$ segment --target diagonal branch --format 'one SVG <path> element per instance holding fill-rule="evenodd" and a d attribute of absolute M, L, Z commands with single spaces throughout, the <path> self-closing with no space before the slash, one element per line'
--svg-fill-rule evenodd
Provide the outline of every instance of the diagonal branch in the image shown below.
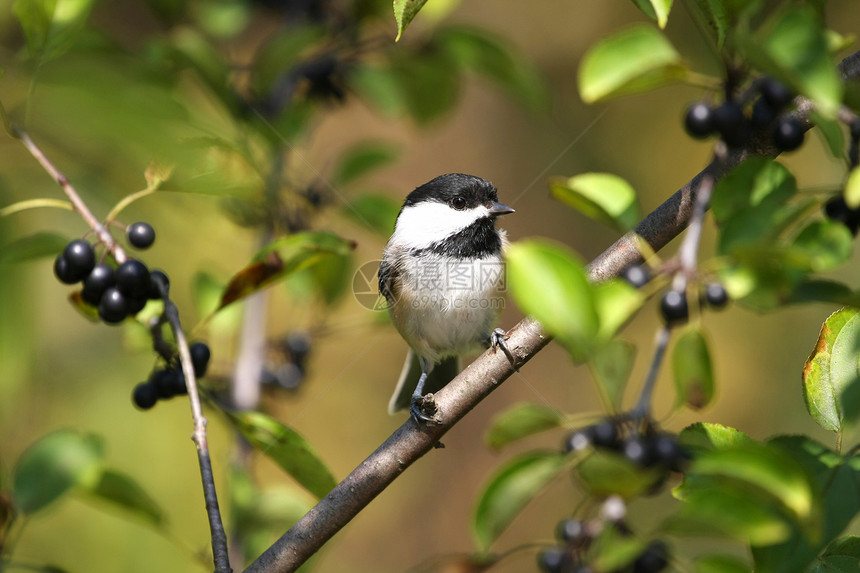
<path fill-rule="evenodd" d="M 439 411 L 440 425 L 419 426 L 410 418 L 349 475 L 253 563 L 244 573 L 282 573 L 294 571 L 354 517 L 415 461 L 431 450 L 448 430 L 515 371 L 504 354 L 491 349 L 485 352 L 434 396 Z M 646 241 L 655 251 L 665 246 L 685 229 L 691 217 L 696 194 L 703 184 L 713 184 L 749 156 L 777 157 L 779 151 L 761 137 L 745 148 L 733 150 L 723 159 L 714 161 L 645 218 L 633 232 L 626 234 L 589 264 L 588 271 L 590 280 L 601 281 L 616 276 L 628 266 L 643 260 L 637 245 L 637 235 Z M 527 317 L 508 332 L 507 344 L 521 367 L 552 340 L 536 321 Z M 860 52 L 846 58 L 839 66 L 844 78 L 854 80 L 860 77 Z M 808 120 L 813 104 L 798 97 L 795 115 L 802 120 L 807 130 L 812 126 Z"/>

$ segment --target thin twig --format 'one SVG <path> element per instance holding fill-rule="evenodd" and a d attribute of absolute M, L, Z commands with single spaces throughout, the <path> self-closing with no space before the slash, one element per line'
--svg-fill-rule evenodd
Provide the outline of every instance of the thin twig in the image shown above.
<path fill-rule="evenodd" d="M 211 539 L 215 569 L 215 573 L 233 573 L 229 561 L 227 536 L 223 524 L 219 508 L 206 432 L 207 420 L 203 414 L 198 388 L 188 344 L 180 322 L 178 310 L 170 298 L 165 285 L 159 285 L 164 305 L 164 315 L 169 323 L 176 342 L 181 365 L 187 386 L 194 427 L 192 439 L 196 445 L 204 493 L 205 504 L 210 526 Z"/>
<path fill-rule="evenodd" d="M 73 205 L 74 209 L 77 211 L 118 263 L 123 263 L 127 258 L 126 254 L 107 229 L 94 215 L 71 184 L 66 176 L 57 169 L 30 137 L 28 133 L 15 125 L 12 129 L 12 134 L 20 140 L 26 148 L 62 189 Z"/>

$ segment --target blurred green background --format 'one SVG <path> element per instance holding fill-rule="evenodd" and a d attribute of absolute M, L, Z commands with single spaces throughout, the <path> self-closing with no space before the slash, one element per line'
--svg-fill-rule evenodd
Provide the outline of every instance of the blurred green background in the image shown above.
<path fill-rule="evenodd" d="M 706 165 L 711 145 L 693 141 L 682 132 L 681 117 L 686 104 L 703 96 L 700 90 L 677 86 L 592 107 L 581 104 L 576 87 L 577 65 L 587 47 L 606 34 L 644 19 L 631 2 L 474 0 L 445 3 L 435 18 L 487 28 L 534 64 L 547 79 L 551 102 L 546 111 L 528 111 L 484 80 L 463 81 L 453 110 L 426 126 L 382 116 L 355 96 L 325 112 L 291 158 L 287 176 L 309 181 L 352 144 L 368 139 L 394 142 L 401 159 L 363 181 L 360 189 L 385 192 L 398 202 L 412 189 L 442 172 L 468 172 L 490 179 L 517 213 L 502 222 L 512 240 L 538 236 L 559 240 L 590 260 L 615 241 L 615 234 L 549 198 L 547 177 L 605 170 L 626 178 L 639 192 L 643 213 L 654 208 Z M 71 290 L 54 280 L 49 259 L 0 267 L 0 477 L 6 485 L 16 458 L 30 443 L 51 430 L 68 427 L 104 435 L 109 465 L 134 475 L 167 512 L 173 543 L 144 526 L 72 497 L 30 519 L 15 544 L 14 561 L 54 564 L 73 572 L 204 571 L 188 555 L 209 548 L 188 403 L 177 399 L 141 413 L 130 404 L 131 388 L 147 376 L 155 361 L 139 331 L 88 323 L 66 300 Z M 210 97 L 190 76 L 166 86 L 143 65 L 154 48 L 146 43 L 162 26 L 142 1 L 97 2 L 89 24 L 128 51 L 107 66 L 91 56 L 105 38 L 87 37 L 89 44 L 35 70 L 23 59 L 24 39 L 7 0 L 0 3 L 0 60 L 6 74 L 0 80 L 0 99 L 69 178 L 95 212 L 103 215 L 121 198 L 144 187 L 143 171 L 153 157 L 174 163 L 190 162 L 178 140 L 232 129 Z M 441 555 L 474 550 L 468 527 L 476 495 L 495 467 L 515 452 L 538 445 L 558 448 L 562 434 L 542 435 L 494 454 L 481 439 L 491 417 L 518 401 L 546 402 L 568 413 L 598 414 L 601 406 L 585 369 L 572 366 L 563 350 L 551 345 L 447 434 L 444 449 L 433 451 L 402 476 L 328 544 L 314 564 L 319 571 L 405 571 Z M 306 376 L 298 392 L 266 397 L 266 409 L 308 439 L 340 480 L 406 419 L 385 413 L 407 347 L 393 329 L 347 294 L 327 317 L 325 330 L 316 330 L 318 305 L 295 301 L 284 286 L 275 286 L 269 299 L 267 331 L 272 336 L 311 329 L 313 347 Z M 761 438 L 780 433 L 807 433 L 829 444 L 834 441 L 807 416 L 800 392 L 800 369 L 832 307 L 816 305 L 761 316 L 736 307 L 704 316 L 719 384 L 716 402 L 703 412 L 682 413 L 664 421 L 673 432 L 696 420 L 720 422 Z M 223 283 L 250 260 L 258 245 L 257 231 L 234 224 L 216 195 L 160 192 L 134 203 L 121 216 L 122 221 L 149 220 L 158 232 L 157 243 L 142 257 L 150 266 L 166 269 L 186 326 L 201 319 L 192 294 L 194 276 L 203 270 Z M 560 480 L 526 510 L 494 548 L 502 553 L 529 539 L 551 538 L 556 522 L 573 510 L 581 494 L 570 480 Z M 31 197 L 60 197 L 60 191 L 17 141 L 0 136 L 0 207 Z M 0 246 L 38 231 L 52 231 L 74 239 L 87 230 L 72 212 L 40 209 L 0 219 Z M 844 167 L 829 158 L 816 134 L 802 150 L 784 159 L 805 189 L 840 185 Z M 355 267 L 379 257 L 386 238 L 333 213 L 354 197 L 345 191 L 315 225 L 356 241 Z M 680 2 L 671 17 L 667 33 L 692 68 L 715 74 L 719 69 Z M 628 398 L 632 401 L 649 359 L 658 313 L 649 304 L 628 328 L 625 337 L 640 346 Z M 277 14 L 255 9 L 245 32 L 224 43 L 233 61 L 242 61 L 278 24 Z M 223 508 L 234 442 L 230 429 L 212 412 L 209 438 Z M 193 332 L 212 343 L 214 375 L 230 376 L 237 345 L 227 323 Z M 845 35 L 859 30 L 860 4 L 846 0 L 828 4 L 829 26 Z M 648 525 L 666 512 L 668 493 L 632 506 L 631 522 Z M 279 469 L 262 458 L 253 468 L 262 485 L 295 489 Z M 193 168 L 219 179 L 231 175 L 233 166 L 213 155 Z M 664 372 L 657 393 L 657 414 L 667 414 L 674 399 L 671 378 Z M 431 13 L 419 15 L 401 42 L 407 46 L 436 24 Z M 525 550 L 499 564 L 497 571 L 531 570 L 535 555 Z M 500 324 L 509 329 L 522 315 L 510 302 Z M 848 284 L 860 284 L 858 266 L 850 265 L 838 275 Z M 217 1 L 190 1 L 199 16 Z M 380 28 L 393 43 L 395 27 L 392 18 Z M 691 556 L 705 545 L 693 543 L 679 550 Z"/>

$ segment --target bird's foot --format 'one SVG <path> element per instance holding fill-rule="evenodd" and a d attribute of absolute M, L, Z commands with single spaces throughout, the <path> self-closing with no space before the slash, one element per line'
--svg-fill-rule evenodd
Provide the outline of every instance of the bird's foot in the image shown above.
<path fill-rule="evenodd" d="M 440 420 L 437 417 L 439 410 L 432 393 L 421 396 L 413 396 L 410 407 L 410 413 L 418 425 L 427 424 L 439 424 Z"/>
<path fill-rule="evenodd" d="M 506 342 L 506 331 L 500 328 L 496 328 L 490 335 L 490 341 L 491 347 L 500 349 L 509 360 L 515 371 L 519 371 L 516 359 Z"/>

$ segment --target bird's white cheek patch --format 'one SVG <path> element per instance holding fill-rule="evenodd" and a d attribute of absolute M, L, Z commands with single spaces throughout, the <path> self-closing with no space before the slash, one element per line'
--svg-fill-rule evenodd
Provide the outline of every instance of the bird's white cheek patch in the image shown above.
<path fill-rule="evenodd" d="M 408 249 L 420 249 L 428 247 L 467 227 L 479 219 L 489 216 L 489 210 L 482 206 L 461 211 L 454 210 L 446 204 L 434 202 L 424 202 L 404 208 L 397 220 L 396 226 L 392 241 Z"/>

